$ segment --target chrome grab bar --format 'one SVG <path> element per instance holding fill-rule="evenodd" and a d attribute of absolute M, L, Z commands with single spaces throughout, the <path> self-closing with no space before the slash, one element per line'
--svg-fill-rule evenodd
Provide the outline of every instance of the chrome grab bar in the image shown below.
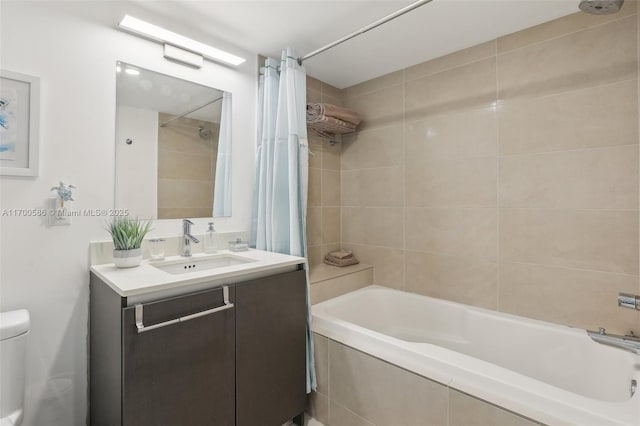
<path fill-rule="evenodd" d="M 224 304 L 221 306 L 203 311 L 166 321 L 149 326 L 145 326 L 143 322 L 144 304 L 139 304 L 135 305 L 135 316 L 137 331 L 139 333 L 150 331 L 159 328 L 178 323 L 183 322 L 233 308 L 234 304 L 229 301 L 229 290 L 228 286 L 222 286 Z"/>
<path fill-rule="evenodd" d="M 627 350 L 640 356 L 640 338 L 630 335 L 626 335 L 624 336 L 606 333 L 604 328 L 600 327 L 598 331 L 585 330 L 589 337 L 595 342 Z"/>

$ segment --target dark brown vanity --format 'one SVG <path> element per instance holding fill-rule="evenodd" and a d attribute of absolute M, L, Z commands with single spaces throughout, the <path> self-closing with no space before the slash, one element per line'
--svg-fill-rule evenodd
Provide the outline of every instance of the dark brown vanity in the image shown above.
<path fill-rule="evenodd" d="M 147 295 L 145 301 L 138 303 L 120 295 L 95 273 L 91 272 L 90 317 L 90 422 L 91 426 L 279 426 L 295 417 L 298 423 L 305 408 L 306 348 L 306 302 L 305 271 L 299 270 L 268 276 L 157 299 Z"/>

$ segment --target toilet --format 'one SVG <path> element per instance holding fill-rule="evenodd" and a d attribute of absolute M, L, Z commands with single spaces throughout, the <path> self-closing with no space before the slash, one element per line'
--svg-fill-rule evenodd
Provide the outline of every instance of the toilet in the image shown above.
<path fill-rule="evenodd" d="M 17 426 L 22 423 L 25 385 L 25 366 L 26 342 L 30 324 L 30 319 L 28 310 L 17 310 L 0 313 L 0 426 Z"/>

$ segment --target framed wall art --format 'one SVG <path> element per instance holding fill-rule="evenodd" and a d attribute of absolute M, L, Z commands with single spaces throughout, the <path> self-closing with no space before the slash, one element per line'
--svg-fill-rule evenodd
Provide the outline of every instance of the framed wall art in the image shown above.
<path fill-rule="evenodd" d="M 0 175 L 21 176 L 38 176 L 38 171 L 40 85 L 40 78 L 5 70 L 0 70 Z"/>

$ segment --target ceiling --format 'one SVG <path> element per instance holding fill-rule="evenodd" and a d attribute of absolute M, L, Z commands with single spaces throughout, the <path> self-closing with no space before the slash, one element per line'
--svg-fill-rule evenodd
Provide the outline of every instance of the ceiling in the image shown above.
<path fill-rule="evenodd" d="M 340 89 L 382 75 L 578 11 L 578 0 L 434 0 L 429 3 L 384 25 L 304 62 L 307 73 Z M 137 0 L 138 6 L 247 51 L 277 58 L 285 46 L 295 47 L 301 56 L 334 41 L 411 3 L 406 0 L 290 0 L 286 1 L 204 0 L 147 1 Z"/>

